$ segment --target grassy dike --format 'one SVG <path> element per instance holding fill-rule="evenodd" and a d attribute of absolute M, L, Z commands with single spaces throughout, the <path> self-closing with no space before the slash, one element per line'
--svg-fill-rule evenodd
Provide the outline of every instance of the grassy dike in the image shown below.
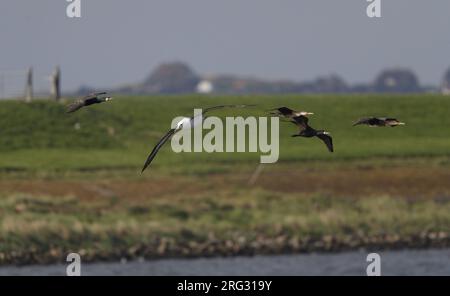
<path fill-rule="evenodd" d="M 450 138 L 442 136 L 450 133 L 450 117 L 446 115 L 450 100 L 441 96 L 284 96 L 273 98 L 263 96 L 241 97 L 184 97 L 119 98 L 113 103 L 96 106 L 72 116 L 65 115 L 62 105 L 44 101 L 30 104 L 0 101 L 0 264 L 25 264 L 63 262 L 68 252 L 80 252 L 83 261 L 102 261 L 119 259 L 206 256 L 350 250 L 364 247 L 368 249 L 450 247 Z M 258 155 L 247 153 L 234 154 L 218 153 L 173 154 L 169 149 L 163 149 L 148 172 L 140 176 L 139 170 L 149 150 L 163 133 L 174 115 L 189 114 L 192 106 L 210 106 L 224 103 L 259 103 L 263 109 L 284 105 L 315 112 L 310 125 L 329 129 L 335 138 L 336 153 L 330 155 L 319 141 L 290 138 L 296 127 L 282 124 L 279 162 L 264 168 L 257 182 L 251 186 L 247 182 L 257 165 Z M 371 114 L 395 116 L 409 124 L 403 128 L 389 129 L 351 128 L 351 122 L 358 117 Z M 258 110 L 245 110 L 244 114 L 222 112 L 218 115 L 261 115 Z M 166 111 L 169 106 L 177 106 L 170 113 L 150 112 L 156 104 Z"/>

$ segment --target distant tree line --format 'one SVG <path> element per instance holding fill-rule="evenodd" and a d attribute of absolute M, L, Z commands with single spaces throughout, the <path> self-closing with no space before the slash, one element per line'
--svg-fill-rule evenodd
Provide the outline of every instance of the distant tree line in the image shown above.
<path fill-rule="evenodd" d="M 286 80 L 270 81 L 254 78 L 248 78 L 231 75 L 213 75 L 203 77 L 197 74 L 185 63 L 176 62 L 161 64 L 145 79 L 140 83 L 132 84 L 117 88 L 112 92 L 123 94 L 175 94 L 200 92 L 205 89 L 209 92 L 221 94 L 269 93 L 393 93 L 417 93 L 435 91 L 440 91 L 450 93 L 450 69 L 445 73 L 441 88 L 421 86 L 419 81 L 414 72 L 408 69 L 396 68 L 384 70 L 376 76 L 373 82 L 363 84 L 349 85 L 342 78 L 335 74 L 317 78 L 311 81 L 297 82 Z M 78 89 L 80 94 L 94 90 L 87 87 Z M 205 85 L 205 81 L 211 86 L 199 89 L 199 85 Z"/>

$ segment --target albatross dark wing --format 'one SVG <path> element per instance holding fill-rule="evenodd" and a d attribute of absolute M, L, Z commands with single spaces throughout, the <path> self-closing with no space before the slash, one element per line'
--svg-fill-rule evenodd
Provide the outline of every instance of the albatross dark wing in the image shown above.
<path fill-rule="evenodd" d="M 329 151 L 332 152 L 334 151 L 333 146 L 332 137 L 327 134 L 326 134 L 320 133 L 322 134 L 317 134 L 317 137 L 323 141 L 326 145 Z"/>
<path fill-rule="evenodd" d="M 174 134 L 176 130 L 175 129 L 171 129 L 164 135 L 153 149 L 149 156 L 148 157 L 141 172 L 142 173 L 150 164 L 160 149 L 170 137 Z"/>
<path fill-rule="evenodd" d="M 202 114 L 204 114 L 212 110 L 224 108 L 243 108 L 255 106 L 257 105 L 218 105 L 220 106 L 215 106 L 204 109 Z"/>

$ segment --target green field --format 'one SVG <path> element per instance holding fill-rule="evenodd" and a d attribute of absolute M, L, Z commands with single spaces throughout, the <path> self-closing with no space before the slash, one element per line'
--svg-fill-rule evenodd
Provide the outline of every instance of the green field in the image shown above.
<path fill-rule="evenodd" d="M 282 105 L 314 112 L 310 122 L 313 127 L 326 129 L 331 132 L 334 138 L 336 152 L 330 155 L 320 141 L 289 137 L 296 132 L 296 127 L 289 123 L 280 122 L 280 163 L 309 160 L 352 160 L 372 158 L 449 156 L 450 149 L 450 118 L 446 111 L 450 109 L 450 98 L 436 95 L 380 96 L 292 96 L 262 96 L 208 97 L 197 96 L 118 98 L 113 102 L 90 107 L 73 114 L 65 114 L 63 104 L 44 101 L 37 101 L 30 104 L 10 101 L 0 103 L 0 169 L 5 170 L 46 170 L 121 169 L 139 170 L 149 152 L 158 140 L 168 129 L 173 118 L 180 115 L 191 115 L 193 107 L 206 107 L 222 104 L 258 104 L 256 108 L 219 110 L 210 114 L 222 116 L 245 115 L 265 116 L 264 110 Z M 177 168 L 209 165 L 255 163 L 259 160 L 259 153 L 173 153 L 168 144 L 160 153 L 152 165 L 155 169 L 168 170 L 176 164 Z M 352 122 L 361 116 L 395 116 L 408 124 L 403 128 L 385 128 L 351 127 Z"/>
<path fill-rule="evenodd" d="M 116 97 L 112 102 L 85 108 L 74 114 L 65 114 L 65 104 L 39 100 L 28 104 L 16 101 L 0 101 L 0 264 L 19 264 L 62 262 L 68 252 L 80 252 L 84 261 L 110 260 L 143 257 L 149 258 L 324 251 L 336 251 L 361 248 L 421 248 L 450 246 L 450 115 L 450 97 L 435 95 L 347 95 L 308 96 L 302 95 L 283 96 L 211 96 Z M 259 178 L 254 184 L 247 183 L 259 162 L 259 153 L 173 153 L 169 143 L 159 153 L 149 169 L 141 175 L 140 170 L 149 152 L 169 127 L 173 118 L 180 115 L 191 115 L 194 107 L 203 108 L 223 104 L 258 104 L 255 108 L 213 111 L 210 115 L 227 116 L 266 116 L 265 110 L 283 106 L 315 112 L 310 118 L 310 126 L 332 132 L 336 152 L 331 154 L 319 140 L 289 137 L 297 131 L 293 124 L 280 122 L 280 157 L 277 163 L 265 165 Z M 352 127 L 352 123 L 361 116 L 394 116 L 408 124 L 404 127 L 388 128 Z"/>

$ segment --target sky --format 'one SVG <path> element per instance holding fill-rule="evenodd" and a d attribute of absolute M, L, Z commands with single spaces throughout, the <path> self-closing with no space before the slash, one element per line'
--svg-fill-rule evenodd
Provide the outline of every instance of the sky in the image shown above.
<path fill-rule="evenodd" d="M 0 0 L 0 72 L 20 71 L 32 65 L 38 79 L 41 83 L 57 64 L 61 66 L 63 91 L 75 90 L 82 85 L 97 87 L 110 87 L 142 81 L 157 65 L 164 62 L 185 61 L 199 74 L 234 74 L 268 79 L 311 80 L 319 76 L 334 73 L 340 75 L 349 83 L 369 82 L 384 68 L 401 67 L 413 69 L 422 84 L 438 85 L 450 63 L 450 0 L 381 0 L 381 18 L 369 18 L 366 13 L 367 0 L 127 0 L 81 0 L 81 18 L 68 18 L 66 14 L 67 0 Z"/>

